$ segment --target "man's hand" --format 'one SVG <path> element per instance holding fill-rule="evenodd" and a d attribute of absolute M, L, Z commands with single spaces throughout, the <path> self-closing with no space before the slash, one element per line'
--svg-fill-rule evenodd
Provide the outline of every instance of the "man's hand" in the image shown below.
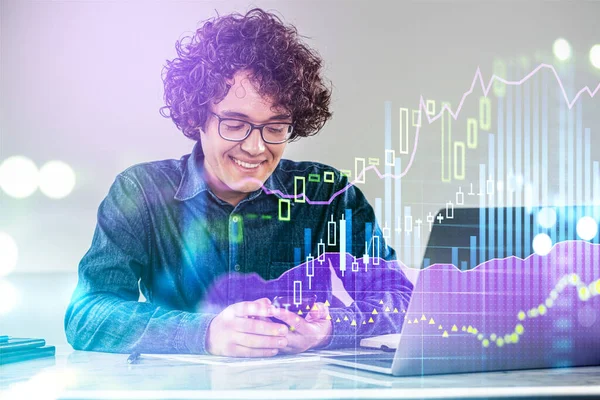
<path fill-rule="evenodd" d="M 280 351 L 283 353 L 299 353 L 328 344 L 330 340 L 332 331 L 332 324 L 331 319 L 327 319 L 329 312 L 328 307 L 322 303 L 315 303 L 315 305 L 306 317 L 306 320 L 294 313 L 283 309 L 275 309 L 274 317 L 286 323 L 290 327 L 287 336 L 287 346 Z"/>
<path fill-rule="evenodd" d="M 270 321 L 268 317 L 274 316 L 274 310 L 269 299 L 264 298 L 251 302 L 243 302 L 234 304 L 228 307 L 215 317 L 210 324 L 206 341 L 208 352 L 214 355 L 241 357 L 268 357 L 276 355 L 281 350 L 288 346 L 287 334 L 289 330 L 287 326 Z"/>

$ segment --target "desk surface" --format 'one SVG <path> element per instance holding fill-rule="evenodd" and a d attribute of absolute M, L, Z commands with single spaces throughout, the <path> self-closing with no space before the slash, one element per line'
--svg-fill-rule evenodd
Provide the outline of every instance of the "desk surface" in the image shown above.
<path fill-rule="evenodd" d="M 328 365 L 321 361 L 250 367 L 202 365 L 156 359 L 142 359 L 139 364 L 129 365 L 125 362 L 128 355 L 73 351 L 65 346 L 57 349 L 56 359 L 44 359 L 0 366 L 0 399 L 17 397 L 38 398 L 44 393 L 44 398 L 76 399 L 139 399 L 143 398 L 168 399 L 225 398 L 239 399 L 354 398 L 484 398 L 513 396 L 600 396 L 600 367 L 573 368 L 445 375 L 418 377 L 394 377 Z"/>

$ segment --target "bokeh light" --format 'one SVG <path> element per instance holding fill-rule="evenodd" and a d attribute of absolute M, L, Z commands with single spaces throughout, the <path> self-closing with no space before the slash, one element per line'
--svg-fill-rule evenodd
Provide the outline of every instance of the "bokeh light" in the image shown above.
<path fill-rule="evenodd" d="M 598 232 L 598 224 L 592 217 L 586 216 L 579 219 L 576 227 L 577 235 L 582 239 L 588 241 L 594 239 Z"/>
<path fill-rule="evenodd" d="M 9 386 L 6 392 L 7 398 L 14 399 L 27 399 L 50 400 L 55 400 L 63 397 L 65 390 L 76 385 L 77 379 L 76 373 L 73 369 L 66 367 L 57 367 L 52 369 L 44 370 L 36 374 L 26 381 L 17 382 Z M 1 400 L 5 397 L 0 397 Z"/>
<path fill-rule="evenodd" d="M 596 44 L 590 49 L 589 58 L 591 63 L 595 68 L 600 69 L 600 44 Z"/>
<path fill-rule="evenodd" d="M 572 53 L 571 46 L 567 40 L 563 38 L 558 38 L 554 43 L 552 49 L 555 57 L 561 61 L 565 61 L 569 59 Z"/>
<path fill-rule="evenodd" d="M 50 198 L 59 199 L 66 197 L 72 192 L 76 181 L 76 175 L 72 168 L 64 162 L 55 160 L 56 161 L 50 161 L 41 167 L 39 173 L 39 185 L 40 191 Z"/>
<path fill-rule="evenodd" d="M 9 234 L 0 231 L 0 278 L 9 274 L 14 270 L 17 264 L 18 256 L 18 247 L 15 241 Z"/>
<path fill-rule="evenodd" d="M 548 235 L 544 233 L 539 233 L 541 234 L 536 235 L 533 240 L 532 245 L 534 251 L 536 255 L 544 256 L 550 253 L 553 244 L 551 239 Z"/>
<path fill-rule="evenodd" d="M 544 207 L 538 212 L 537 216 L 537 220 L 539 225 L 544 228 L 551 228 L 555 225 L 557 218 L 556 211 L 552 208 L 548 207 Z"/>
<path fill-rule="evenodd" d="M 39 179 L 39 173 L 37 167 L 33 161 L 26 157 L 22 156 L 13 156 L 6 159 L 0 166 L 0 187 L 9 196 L 20 199 L 25 198 L 33 194 L 38 187 Z"/>
<path fill-rule="evenodd" d="M 5 315 L 12 311 L 17 304 L 18 304 L 20 295 L 17 289 L 9 282 L 5 280 L 0 280 L 0 315 Z"/>

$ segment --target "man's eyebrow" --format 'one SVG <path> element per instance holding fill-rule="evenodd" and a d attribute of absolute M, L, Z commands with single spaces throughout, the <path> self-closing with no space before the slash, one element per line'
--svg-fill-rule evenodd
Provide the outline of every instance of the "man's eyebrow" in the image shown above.
<path fill-rule="evenodd" d="M 250 119 L 251 118 L 247 115 L 243 113 L 237 112 L 236 111 L 224 110 L 225 111 L 221 111 L 221 115 L 229 117 L 236 118 Z M 277 115 L 272 116 L 266 121 L 277 120 L 282 120 L 291 118 L 290 114 L 279 114 Z"/>

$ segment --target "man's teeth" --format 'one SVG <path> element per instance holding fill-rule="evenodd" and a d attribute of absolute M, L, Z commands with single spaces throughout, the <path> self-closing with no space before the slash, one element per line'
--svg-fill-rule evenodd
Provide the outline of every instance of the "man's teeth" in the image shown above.
<path fill-rule="evenodd" d="M 234 162 L 243 167 L 251 169 L 256 168 L 260 165 L 260 163 L 256 164 L 250 164 L 233 158 Z"/>

